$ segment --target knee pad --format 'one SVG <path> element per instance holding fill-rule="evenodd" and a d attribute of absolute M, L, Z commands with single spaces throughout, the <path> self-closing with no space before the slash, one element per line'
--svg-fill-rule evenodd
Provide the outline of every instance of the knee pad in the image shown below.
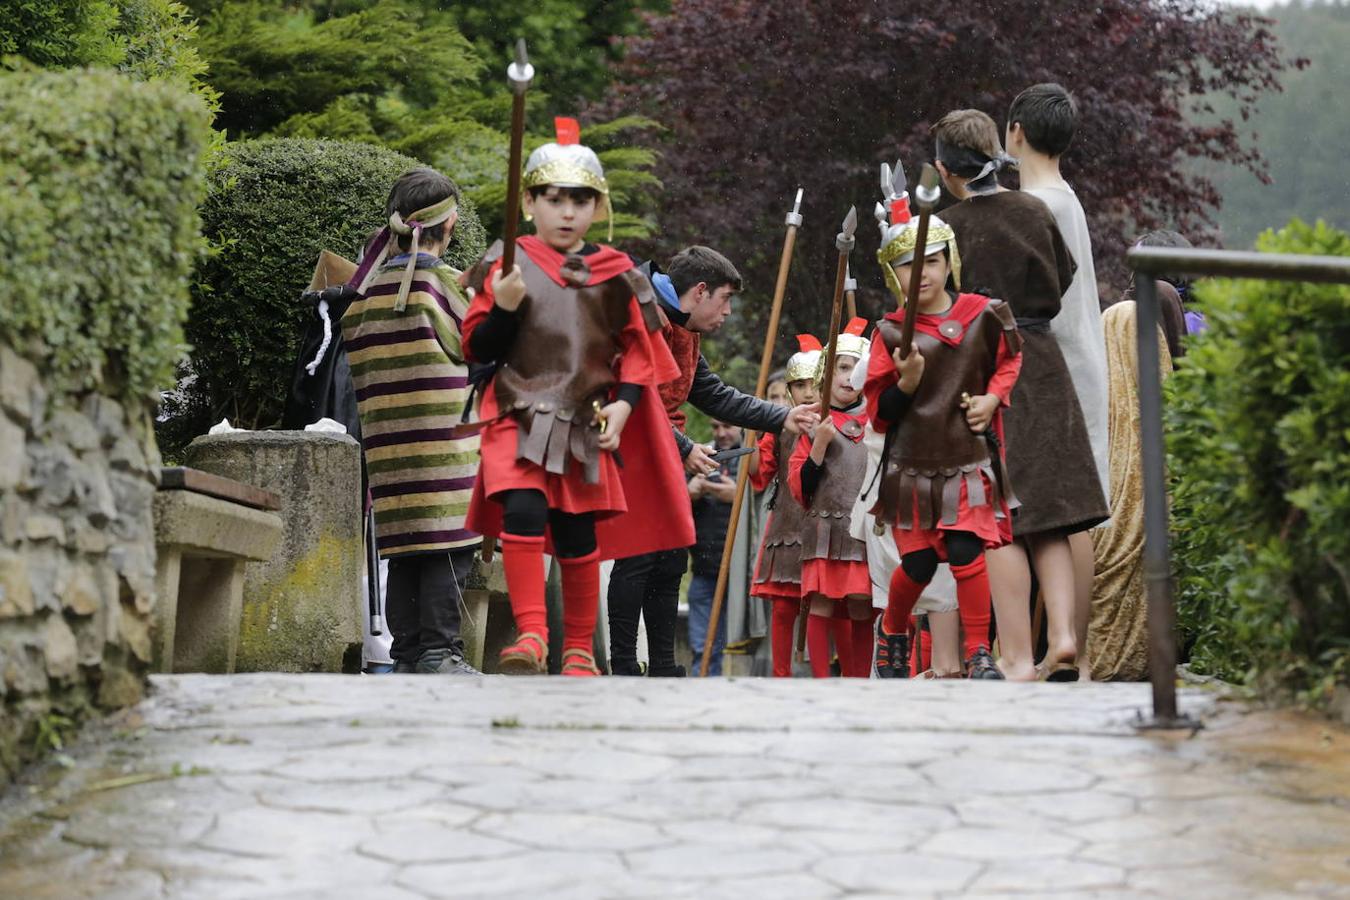
<path fill-rule="evenodd" d="M 561 559 L 574 559 L 588 556 L 594 553 L 597 548 L 593 515 L 589 513 L 573 515 L 555 511 L 548 511 L 548 519 L 555 553 Z"/>
<path fill-rule="evenodd" d="M 984 550 L 983 540 L 973 533 L 963 531 L 947 532 L 944 537 L 949 564 L 954 567 L 966 566 L 980 558 Z"/>
<path fill-rule="evenodd" d="M 506 533 L 523 537 L 540 537 L 544 535 L 548 516 L 547 501 L 541 491 L 521 489 L 506 491 L 502 502 L 503 510 L 503 528 Z"/>
<path fill-rule="evenodd" d="M 930 582 L 935 574 L 938 563 L 938 556 L 936 551 L 930 548 L 925 549 L 905 554 L 901 560 L 901 567 L 906 575 L 917 584 L 926 584 Z"/>

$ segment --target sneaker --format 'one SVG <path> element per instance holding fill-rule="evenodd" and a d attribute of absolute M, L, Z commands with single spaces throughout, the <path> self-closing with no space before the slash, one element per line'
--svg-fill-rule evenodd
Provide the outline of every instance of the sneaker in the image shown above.
<path fill-rule="evenodd" d="M 669 667 L 653 668 L 649 667 L 646 673 L 647 677 L 654 678 L 685 678 L 687 674 L 685 667 L 681 665 L 674 665 Z"/>
<path fill-rule="evenodd" d="M 1004 676 L 998 668 L 988 650 L 984 645 L 980 645 L 966 662 L 966 672 L 967 678 L 975 680 L 1004 680 Z"/>
<path fill-rule="evenodd" d="M 481 675 L 481 673 L 467 662 L 459 651 L 454 649 L 434 649 L 423 652 L 414 670 L 419 674 L 466 675 Z"/>
<path fill-rule="evenodd" d="M 417 661 L 397 660 L 393 664 L 391 672 L 394 674 L 414 674 L 417 670 Z"/>
<path fill-rule="evenodd" d="M 642 677 L 646 675 L 646 668 L 645 663 L 635 661 L 631 662 L 619 662 L 611 661 L 611 674 L 615 676 L 628 677 Z"/>
<path fill-rule="evenodd" d="M 876 669 L 878 678 L 907 679 L 910 673 L 909 660 L 909 635 L 904 633 L 890 634 L 884 631 L 878 618 L 877 632 Z"/>
<path fill-rule="evenodd" d="M 366 664 L 363 673 L 372 675 L 389 674 L 395 671 L 395 663 L 383 663 L 371 662 Z"/>

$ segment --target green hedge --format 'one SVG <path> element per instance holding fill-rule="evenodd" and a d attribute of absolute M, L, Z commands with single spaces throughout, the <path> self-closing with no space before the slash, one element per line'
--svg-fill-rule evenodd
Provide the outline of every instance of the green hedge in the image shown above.
<path fill-rule="evenodd" d="M 1189 345 L 1183 364 L 1169 384 L 1168 425 L 1180 620 L 1194 669 L 1263 688 L 1299 692 L 1306 701 L 1323 702 L 1350 674 L 1350 286 L 1219 280 L 1202 286 L 1199 299 L 1209 321 L 1209 332 Z M 1282 231 L 1261 236 L 1257 248 L 1267 252 L 1350 256 L 1350 236 L 1321 224 L 1312 227 L 1296 221 Z"/>
<path fill-rule="evenodd" d="M 191 372 L 194 376 L 167 410 L 170 420 L 161 427 L 161 441 L 167 455 L 223 416 L 248 429 L 268 427 L 279 422 L 305 316 L 298 296 L 308 283 L 321 248 L 355 259 L 371 233 L 385 223 L 384 208 L 390 187 L 401 173 L 422 164 L 389 150 L 365 144 L 301 139 L 275 139 L 226 144 L 223 163 L 209 176 L 210 192 L 202 208 L 203 230 L 214 249 L 198 270 L 187 334 L 192 347 Z M 465 199 L 446 258 L 454 267 L 467 268 L 485 252 L 485 234 L 472 205 Z"/>
<path fill-rule="evenodd" d="M 188 279 L 199 244 L 197 205 L 203 193 L 199 157 L 209 138 L 208 115 L 201 101 L 178 86 L 140 82 L 109 71 L 80 70 L 61 72 L 17 72 L 0 75 L 0 251 L 0 339 L 20 347 L 40 365 L 56 390 L 78 392 L 96 389 L 114 396 L 146 397 L 173 383 L 174 367 L 184 350 L 182 326 L 188 307 Z"/>

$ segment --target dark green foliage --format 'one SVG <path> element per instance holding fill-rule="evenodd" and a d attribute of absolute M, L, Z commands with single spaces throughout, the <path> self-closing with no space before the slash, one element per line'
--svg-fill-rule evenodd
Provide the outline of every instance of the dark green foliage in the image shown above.
<path fill-rule="evenodd" d="M 143 398 L 172 384 L 174 366 L 183 353 L 182 325 L 188 309 L 187 281 L 199 243 L 197 205 L 202 195 L 201 153 L 208 139 L 207 113 L 199 99 L 172 85 L 141 83 L 111 72 L 84 71 L 22 72 L 0 76 L 0 259 L 0 340 L 27 348 L 58 391 L 98 390 L 114 396 Z"/>
<path fill-rule="evenodd" d="M 1244 281 L 1206 283 L 1200 293 L 1211 330 L 1189 345 L 1182 367 L 1169 382 L 1168 424 L 1180 619 L 1195 670 L 1266 687 L 1301 690 L 1314 703 L 1326 699 L 1332 685 L 1350 677 L 1350 287 Z M 1350 236 L 1323 225 L 1309 226 L 1296 221 L 1282 231 L 1263 235 L 1257 243 L 1263 251 L 1350 256 Z"/>
<path fill-rule="evenodd" d="M 384 207 L 390 188 L 400 174 L 419 165 L 416 160 L 370 145 L 301 139 L 278 139 L 227 144 L 228 162 L 210 176 L 210 192 L 202 208 L 203 230 L 215 250 L 199 270 L 188 337 L 193 346 L 191 368 L 196 377 L 168 412 L 179 419 L 171 428 L 189 439 L 223 416 L 242 427 L 261 428 L 278 423 L 295 360 L 304 312 L 297 298 L 309 281 L 321 249 L 328 249 L 355 261 L 369 236 L 385 223 Z M 464 200 L 446 261 L 465 269 L 485 252 L 485 235 L 471 201 Z M 166 450 L 172 453 L 176 440 L 168 439 Z"/>
<path fill-rule="evenodd" d="M 316 23 L 308 16 L 258 2 L 226 2 L 205 21 L 201 36 L 202 49 L 210 64 L 210 81 L 222 94 L 222 109 L 218 123 L 232 137 L 260 136 L 280 127 L 293 117 L 324 116 L 336 102 L 343 101 L 344 116 L 330 123 L 340 129 L 350 129 L 353 113 L 365 120 L 359 133 L 380 131 L 380 118 L 397 117 L 398 108 L 381 108 L 384 100 L 430 106 L 455 86 L 475 82 L 479 65 L 472 49 L 447 17 L 398 0 L 382 0 L 369 8 Z M 324 129 L 322 137 L 348 137 L 347 130 Z"/>
<path fill-rule="evenodd" d="M 118 19 L 117 4 L 111 0 L 12 0 L 5 4 L 0 19 L 0 57 L 15 53 L 42 67 L 61 68 L 88 65 L 112 65 L 121 61 L 125 53 L 110 34 Z"/>

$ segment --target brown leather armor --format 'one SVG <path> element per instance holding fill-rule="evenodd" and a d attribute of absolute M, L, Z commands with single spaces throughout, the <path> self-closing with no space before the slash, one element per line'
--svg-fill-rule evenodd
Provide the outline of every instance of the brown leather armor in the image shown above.
<path fill-rule="evenodd" d="M 663 325 L 649 280 L 634 269 L 599 284 L 587 285 L 590 274 L 585 255 L 568 254 L 561 270 L 568 287 L 560 286 L 522 251 L 515 256 L 526 285 L 526 296 L 519 309 L 520 327 L 515 340 L 494 374 L 494 389 L 500 412 L 514 416 L 519 424 L 517 457 L 542 466 L 551 474 L 565 475 L 570 458 L 581 463 L 587 484 L 599 482 L 598 428 L 595 424 L 595 404 L 606 405 L 617 383 L 616 362 L 622 350 L 620 335 L 629 322 L 629 299 L 637 296 L 647 330 L 656 331 Z M 498 240 L 470 274 L 471 286 L 480 291 L 490 267 L 502 254 L 503 244 Z"/>
<path fill-rule="evenodd" d="M 805 510 L 788 489 L 787 482 L 788 465 L 799 436 L 785 433 L 775 436 L 774 446 L 777 463 L 772 514 L 765 533 L 762 553 L 754 582 L 758 585 L 764 583 L 801 584 L 801 541 Z"/>
<path fill-rule="evenodd" d="M 963 392 L 975 396 L 985 393 L 995 371 L 1000 341 L 1007 341 L 1013 353 L 1021 346 L 1011 311 L 1002 301 L 993 300 L 965 329 L 958 345 L 952 346 L 932 336 L 915 331 L 913 344 L 925 357 L 924 375 L 907 411 L 888 437 L 878 501 L 871 511 L 878 522 L 908 530 L 915 527 L 913 512 L 917 496 L 918 529 L 927 530 L 957 522 L 961 483 L 966 485 L 969 506 L 976 507 L 993 503 L 997 517 L 1003 518 L 1003 508 L 986 494 L 984 475 L 1011 509 L 1018 506 L 997 453 L 991 454 L 988 437 L 970 431 L 961 405 Z M 902 323 L 883 318 L 876 327 L 888 355 L 900 344 Z M 957 320 L 949 320 L 940 327 L 961 327 Z"/>
<path fill-rule="evenodd" d="M 802 529 L 802 561 L 821 559 L 852 562 L 866 561 L 866 544 L 850 535 L 851 511 L 862 488 L 867 466 L 867 451 L 861 440 L 863 427 L 860 421 L 850 418 L 842 423 L 827 449 L 821 479 L 806 511 Z"/>

